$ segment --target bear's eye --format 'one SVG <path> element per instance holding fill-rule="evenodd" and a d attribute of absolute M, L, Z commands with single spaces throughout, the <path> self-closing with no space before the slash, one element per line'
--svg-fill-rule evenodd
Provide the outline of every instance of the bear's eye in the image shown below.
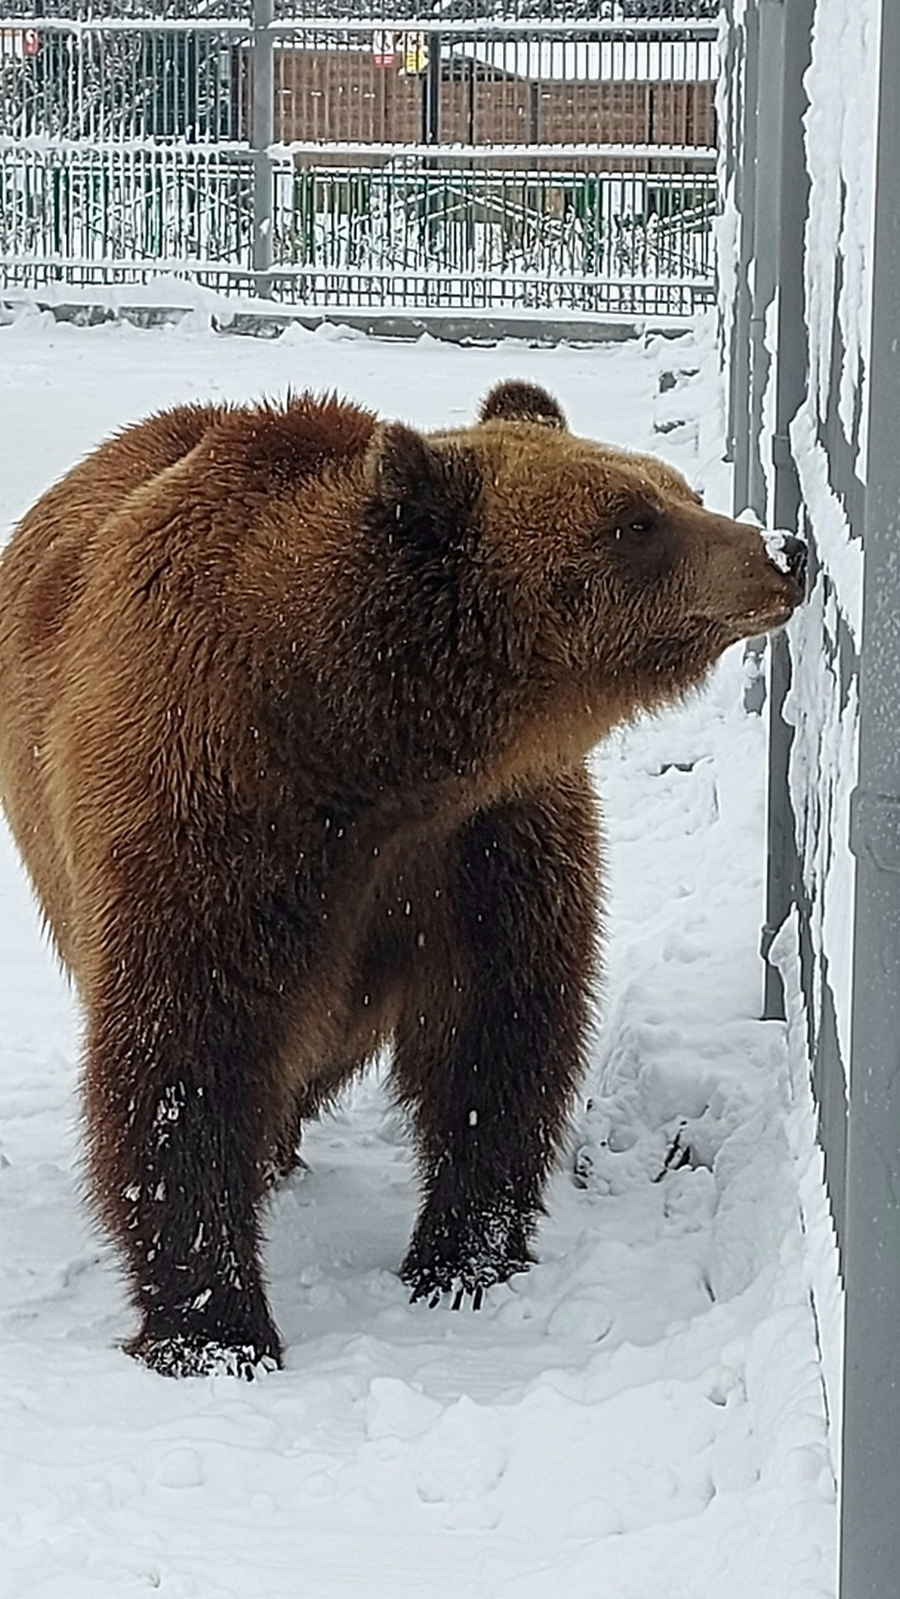
<path fill-rule="evenodd" d="M 650 516 L 633 519 L 628 525 L 628 531 L 635 533 L 645 533 L 651 530 L 655 524 L 654 518 Z"/>

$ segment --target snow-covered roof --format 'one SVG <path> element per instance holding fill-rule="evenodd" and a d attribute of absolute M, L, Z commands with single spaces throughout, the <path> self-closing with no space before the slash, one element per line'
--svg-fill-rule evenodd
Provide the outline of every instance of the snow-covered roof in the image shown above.
<path fill-rule="evenodd" d="M 715 47 L 708 41 L 621 40 L 598 42 L 579 42 L 556 40 L 520 40 L 516 41 L 461 41 L 452 46 L 453 55 L 469 57 L 514 77 L 544 81 L 614 82 L 711 81 L 717 74 Z"/>

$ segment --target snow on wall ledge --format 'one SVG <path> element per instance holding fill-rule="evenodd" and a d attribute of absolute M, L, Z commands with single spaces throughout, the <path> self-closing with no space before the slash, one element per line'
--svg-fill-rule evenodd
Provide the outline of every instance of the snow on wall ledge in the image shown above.
<path fill-rule="evenodd" d="M 802 1223 L 806 1246 L 801 1263 L 802 1279 L 809 1293 L 817 1328 L 817 1336 L 828 1415 L 828 1440 L 833 1472 L 838 1475 L 841 1452 L 843 1344 L 843 1298 L 840 1278 L 835 1268 L 837 1253 L 835 1231 L 824 1178 L 824 1157 L 816 1135 L 816 1113 L 812 1095 L 807 1051 L 808 1005 L 800 982 L 799 917 L 794 909 L 777 936 L 769 953 L 784 982 L 788 1061 L 788 1081 L 791 1104 L 787 1134 L 798 1177 Z"/>
<path fill-rule="evenodd" d="M 807 225 L 805 275 L 810 346 L 809 389 L 805 408 L 811 420 L 824 422 L 828 416 L 836 313 L 844 351 L 839 380 L 838 409 L 845 436 L 853 443 L 855 410 L 862 386 L 865 360 L 871 331 L 871 262 L 874 230 L 874 179 L 881 0 L 816 0 L 811 61 L 804 83 L 810 104 L 805 119 L 807 165 L 812 187 Z M 864 473 L 866 437 L 866 406 L 856 448 L 856 472 Z M 826 548 L 831 548 L 830 529 L 823 532 Z M 871 95 L 862 91 L 866 84 L 873 86 Z"/>
<path fill-rule="evenodd" d="M 855 868 L 849 845 L 849 805 L 857 774 L 858 711 L 855 681 L 848 677 L 846 658 L 861 648 L 863 569 L 862 529 L 851 526 L 848 511 L 854 483 L 839 481 L 839 464 L 828 443 L 842 434 L 854 476 L 864 481 L 867 434 L 866 362 L 871 332 L 871 248 L 874 226 L 876 94 L 860 93 L 860 86 L 878 82 L 880 0 L 817 0 L 810 65 L 804 78 L 809 105 L 804 121 L 806 162 L 810 179 L 804 271 L 809 347 L 809 377 L 806 395 L 790 428 L 791 447 L 820 566 L 806 611 L 791 629 L 793 681 L 783 714 L 794 731 L 790 768 L 791 798 L 798 829 L 798 852 L 811 905 L 813 1039 L 821 1017 L 822 987 L 826 968 L 834 1004 L 838 1041 L 845 1068 L 849 1070 Z"/>
<path fill-rule="evenodd" d="M 793 827 L 799 894 L 771 954 L 783 980 L 795 1098 L 809 1098 L 808 1076 L 825 1085 L 821 1107 L 833 1202 L 840 1219 L 844 1146 L 841 1095 L 850 1091 L 855 861 L 849 846 L 850 799 L 857 782 L 859 710 L 856 672 L 863 645 L 863 520 L 868 440 L 868 372 L 871 320 L 880 29 L 884 0 L 815 0 L 815 6 L 784 8 L 786 92 L 782 109 L 785 173 L 793 172 L 799 138 L 809 183 L 782 194 L 778 246 L 753 214 L 740 215 L 736 201 L 755 186 L 751 151 L 742 149 L 744 105 L 756 106 L 756 72 L 772 59 L 772 9 L 759 0 L 729 0 L 728 45 L 741 70 L 719 96 L 731 120 L 722 124 L 736 160 L 725 163 L 724 213 L 719 236 L 724 290 L 744 294 L 743 305 L 722 307 L 721 326 L 748 360 L 751 381 L 758 353 L 755 330 L 762 319 L 769 370 L 761 411 L 749 416 L 748 396 L 735 392 L 737 459 L 746 445 L 752 484 L 771 509 L 779 488 L 789 503 L 793 489 L 784 451 L 772 449 L 776 434 L 787 430 L 802 503 L 797 531 L 808 531 L 815 548 L 809 601 L 789 625 L 790 687 L 780 712 L 791 733 L 787 800 L 771 822 L 770 843 L 776 864 L 770 913 L 782 916 L 779 864 L 790 881 L 796 862 L 781 855 L 781 837 Z M 819 1271 L 810 1284 L 819 1319 L 835 1453 L 840 1403 L 840 1298 L 834 1237 L 819 1172 L 811 1179 L 807 1206 L 818 1215 Z M 805 331 L 790 322 L 778 275 L 802 272 Z M 792 417 L 779 408 L 804 369 L 804 341 L 809 348 L 806 390 Z M 799 86 L 791 76 L 809 52 L 802 85 L 808 102 L 800 130 Z M 774 115 L 777 89 L 767 77 L 760 99 Z M 775 715 L 772 749 L 778 759 L 783 731 Z M 758 225 L 745 280 L 739 267 Z"/>

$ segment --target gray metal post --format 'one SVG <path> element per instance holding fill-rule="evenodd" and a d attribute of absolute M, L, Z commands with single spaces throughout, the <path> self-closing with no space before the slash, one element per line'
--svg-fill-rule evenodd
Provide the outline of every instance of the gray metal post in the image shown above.
<path fill-rule="evenodd" d="M 870 421 L 865 525 L 864 646 L 861 665 L 859 781 L 851 816 L 851 845 L 857 857 L 857 876 L 845 1260 L 846 1306 L 845 1387 L 843 1435 L 841 1592 L 845 1599 L 894 1599 L 900 1583 L 900 1100 L 900 459 L 896 431 L 900 402 L 900 364 L 896 348 L 900 318 L 900 103 L 896 90 L 896 68 L 900 55 L 900 9 L 895 0 L 883 0 L 875 239 L 873 257 L 873 321 L 868 390 Z"/>
<path fill-rule="evenodd" d="M 741 489 L 742 503 L 751 507 L 764 526 L 769 522 L 768 486 L 761 445 L 764 405 L 771 360 L 766 344 L 767 315 L 776 293 L 781 192 L 781 148 L 783 113 L 784 0 L 758 0 L 754 167 L 753 268 L 749 289 L 748 358 L 748 393 L 745 402 L 748 425 L 741 430 L 741 447 L 735 459 L 746 480 Z M 763 668 L 767 641 L 763 637 L 749 642 L 746 654 L 749 667 L 744 703 L 748 712 L 761 712 L 766 701 Z"/>
<path fill-rule="evenodd" d="M 784 0 L 759 0 L 756 119 L 754 247 L 753 281 L 750 287 L 750 396 L 749 456 L 747 466 L 747 502 L 765 524 L 770 520 L 771 508 L 767 503 L 767 483 L 760 445 L 764 402 L 771 360 L 766 347 L 766 318 L 776 293 L 781 197 L 781 162 L 784 84 L 783 71 L 785 20 Z"/>
<path fill-rule="evenodd" d="M 804 75 L 810 62 L 815 0 L 792 0 L 784 9 L 781 59 L 780 192 L 783 198 L 779 216 L 776 269 L 778 286 L 777 359 L 775 379 L 775 433 L 772 441 L 775 495 L 770 517 L 774 526 L 798 530 L 801 499 L 797 469 L 790 449 L 789 426 L 805 394 L 809 360 L 805 308 L 804 255 L 810 184 L 806 161 L 803 120 L 808 104 L 803 88 Z M 764 1017 L 780 1018 L 785 1014 L 781 978 L 767 958 L 772 940 L 795 899 L 798 871 L 794 819 L 789 798 L 788 771 L 792 734 L 780 711 L 791 680 L 791 663 L 786 637 L 780 634 L 770 641 L 769 671 L 768 844 L 765 923 L 762 938 L 764 969 Z"/>
<path fill-rule="evenodd" d="M 740 194 L 738 200 L 740 223 L 737 295 L 732 373 L 734 436 L 734 508 L 738 512 L 748 505 L 750 431 L 748 414 L 750 383 L 750 278 L 755 251 L 756 169 L 759 21 L 757 8 L 753 5 L 748 7 L 745 18 L 745 63 Z"/>
<path fill-rule="evenodd" d="M 440 143 L 442 67 L 442 41 L 440 33 L 430 33 L 426 36 L 427 59 L 422 85 L 422 143 L 436 145 Z"/>
<path fill-rule="evenodd" d="M 252 0 L 253 29 L 251 59 L 252 67 L 251 87 L 252 101 L 251 143 L 253 154 L 253 224 L 252 257 L 254 272 L 265 275 L 271 268 L 273 261 L 274 181 L 272 162 L 268 152 L 275 138 L 274 113 L 274 39 L 270 27 L 274 17 L 274 0 Z M 256 293 L 261 296 L 269 296 L 272 281 L 263 275 L 256 278 Z"/>
<path fill-rule="evenodd" d="M 736 107 L 740 78 L 740 56 L 738 48 L 738 31 L 734 23 L 733 0 L 726 0 L 725 8 L 727 23 L 720 49 L 719 65 L 720 87 L 723 92 L 723 114 L 719 120 L 717 133 L 724 172 L 720 201 L 730 189 L 737 204 L 741 180 L 741 170 Z M 734 400 L 734 384 L 729 380 L 726 393 L 726 439 L 725 460 L 733 461 L 735 428 Z M 720 318 L 720 337 L 722 370 L 730 375 L 733 369 L 734 353 L 734 319 L 730 317 L 730 342 L 726 347 Z"/>
<path fill-rule="evenodd" d="M 737 285 L 731 358 L 730 412 L 730 457 L 734 463 L 733 482 L 734 511 L 740 514 L 749 504 L 751 437 L 751 339 L 754 297 L 752 280 L 757 242 L 757 140 L 758 126 L 760 21 L 756 1 L 750 0 L 744 19 L 744 66 L 736 193 L 739 220 Z M 745 650 L 746 676 L 743 703 L 748 713 L 759 713 L 764 707 L 763 640 L 750 640 Z"/>

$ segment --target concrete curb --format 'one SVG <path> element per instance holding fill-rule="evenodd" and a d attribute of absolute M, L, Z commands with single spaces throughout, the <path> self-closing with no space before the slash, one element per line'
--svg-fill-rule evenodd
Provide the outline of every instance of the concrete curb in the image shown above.
<path fill-rule="evenodd" d="M 535 346 L 565 343 L 583 345 L 618 343 L 645 337 L 679 338 L 692 328 L 692 318 L 651 319 L 558 318 L 535 316 L 472 315 L 452 312 L 367 312 L 354 309 L 327 314 L 320 311 L 236 311 L 232 313 L 185 306 L 120 305 L 113 308 L 96 301 L 48 303 L 36 295 L 20 296 L 0 291 L 0 323 L 3 310 L 12 312 L 26 305 L 51 313 L 57 322 L 88 327 L 121 321 L 144 329 L 176 325 L 191 316 L 206 315 L 214 332 L 246 337 L 275 338 L 296 324 L 313 332 L 326 325 L 346 326 L 371 337 L 412 341 L 427 335 L 437 340 L 459 344 L 490 346 L 504 340 L 515 340 Z"/>

